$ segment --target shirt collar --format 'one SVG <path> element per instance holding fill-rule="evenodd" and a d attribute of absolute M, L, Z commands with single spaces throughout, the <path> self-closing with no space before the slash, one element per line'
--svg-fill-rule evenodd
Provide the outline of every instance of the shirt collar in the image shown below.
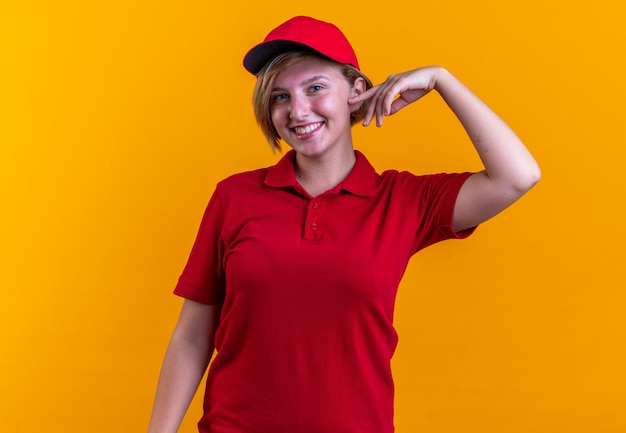
<path fill-rule="evenodd" d="M 379 176 L 373 167 L 366 158 L 359 150 L 355 151 L 356 160 L 355 165 L 350 173 L 334 190 L 343 190 L 351 193 L 355 195 L 366 196 L 372 196 Z M 291 150 L 281 158 L 276 165 L 270 168 L 266 176 L 264 183 L 268 186 L 277 188 L 286 187 L 295 187 L 297 184 L 293 162 L 295 155 L 295 150 Z"/>

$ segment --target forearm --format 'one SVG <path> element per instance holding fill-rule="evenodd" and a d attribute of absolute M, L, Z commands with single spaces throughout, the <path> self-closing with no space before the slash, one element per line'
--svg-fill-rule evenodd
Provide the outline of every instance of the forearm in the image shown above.
<path fill-rule="evenodd" d="M 170 341 L 163 363 L 151 418 L 148 433 L 176 433 L 206 369 L 212 355 L 214 347 L 214 337 L 219 321 L 221 307 L 217 306 L 201 304 L 190 300 L 185 300 L 179 319 Z"/>
<path fill-rule="evenodd" d="M 181 422 L 196 391 L 208 364 L 212 347 L 203 348 L 195 346 L 183 338 L 178 338 L 174 335 L 170 343 L 163 361 L 152 413 L 148 433 L 173 433 L 177 432 Z"/>
<path fill-rule="evenodd" d="M 493 111 L 456 78 L 442 67 L 437 69 L 435 88 L 460 121 L 475 147 L 484 165 L 486 174 L 491 181 L 504 183 L 513 189 L 523 193 L 532 187 L 538 181 L 540 174 L 538 166 L 531 154 L 511 128 Z"/>
<path fill-rule="evenodd" d="M 355 106 L 369 100 L 363 123 L 366 127 L 375 117 L 377 126 L 382 126 L 384 116 L 392 115 L 435 89 L 438 92 L 462 124 L 475 147 L 486 169 L 471 176 L 463 185 L 456 199 L 452 225 L 454 230 L 459 231 L 476 226 L 497 214 L 514 202 L 530 189 L 540 179 L 540 170 L 534 159 L 521 141 L 503 120 L 448 71 L 440 67 L 425 67 L 390 76 L 386 81 L 352 98 L 348 102 Z"/>
<path fill-rule="evenodd" d="M 183 338 L 178 338 L 174 335 L 167 350 L 162 366 L 149 427 L 147 433 L 173 433 L 177 432 L 181 422 L 196 391 L 208 364 L 213 346 L 204 348 L 195 346 Z"/>

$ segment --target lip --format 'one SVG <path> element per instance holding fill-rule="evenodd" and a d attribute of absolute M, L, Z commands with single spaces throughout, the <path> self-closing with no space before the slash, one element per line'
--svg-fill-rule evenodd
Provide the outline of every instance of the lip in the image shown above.
<path fill-rule="evenodd" d="M 324 122 L 314 122 L 302 125 L 298 125 L 290 128 L 293 134 L 300 139 L 305 139 L 314 135 L 324 126 Z"/>

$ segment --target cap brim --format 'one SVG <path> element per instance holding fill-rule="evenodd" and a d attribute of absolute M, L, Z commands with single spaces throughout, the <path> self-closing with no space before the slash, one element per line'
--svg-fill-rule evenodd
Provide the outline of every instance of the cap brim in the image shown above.
<path fill-rule="evenodd" d="M 292 41 L 286 40 L 274 40 L 272 41 L 264 42 L 250 49 L 244 58 L 243 63 L 245 69 L 255 75 L 273 58 L 283 53 L 293 51 L 310 51 L 320 53 L 307 45 Z"/>

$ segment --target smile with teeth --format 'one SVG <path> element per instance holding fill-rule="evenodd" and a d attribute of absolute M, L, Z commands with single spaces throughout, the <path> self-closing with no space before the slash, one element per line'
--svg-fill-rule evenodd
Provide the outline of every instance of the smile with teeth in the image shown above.
<path fill-rule="evenodd" d="M 322 126 L 322 122 L 317 122 L 319 123 L 316 123 L 301 127 L 294 127 L 293 130 L 299 135 L 303 135 L 311 133 L 318 129 Z"/>

